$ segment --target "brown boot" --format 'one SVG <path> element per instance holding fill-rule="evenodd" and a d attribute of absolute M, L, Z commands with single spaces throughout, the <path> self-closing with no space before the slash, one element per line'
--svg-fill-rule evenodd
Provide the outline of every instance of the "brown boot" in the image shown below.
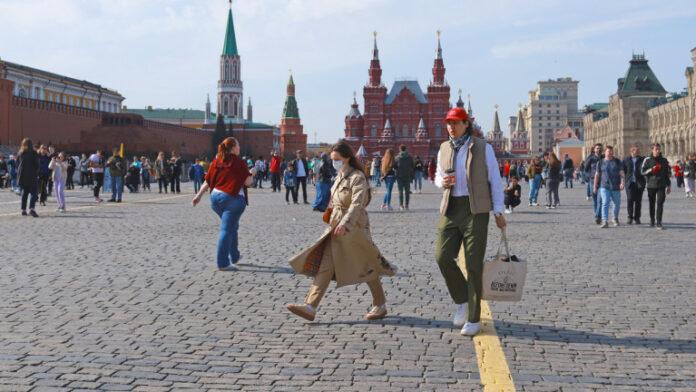
<path fill-rule="evenodd" d="M 384 304 L 380 306 L 372 306 L 368 313 L 365 315 L 365 319 L 368 320 L 375 320 L 382 319 L 387 315 L 387 311 L 386 304 Z"/>
<path fill-rule="evenodd" d="M 288 304 L 287 309 L 291 312 L 309 321 L 314 321 L 316 312 L 310 305 L 304 304 Z"/>

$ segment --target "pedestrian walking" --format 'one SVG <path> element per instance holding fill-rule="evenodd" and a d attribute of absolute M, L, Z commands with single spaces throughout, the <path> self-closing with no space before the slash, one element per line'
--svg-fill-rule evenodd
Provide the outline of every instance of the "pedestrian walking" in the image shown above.
<path fill-rule="evenodd" d="M 415 165 L 414 160 L 407 151 L 407 146 L 402 144 L 399 148 L 401 150 L 394 160 L 394 169 L 396 173 L 396 178 L 399 195 L 399 207 L 401 211 L 409 209 L 410 196 L 411 192 L 410 185 L 414 178 L 414 169 Z"/>
<path fill-rule="evenodd" d="M 539 161 L 538 157 L 534 157 L 532 161 L 527 169 L 527 175 L 530 181 L 529 202 L 529 206 L 538 206 L 538 196 L 539 190 L 541 186 L 542 180 L 542 171 L 543 169 Z"/>
<path fill-rule="evenodd" d="M 271 180 L 272 192 L 281 192 L 281 174 L 282 172 L 280 167 L 281 163 L 281 159 L 278 155 L 277 151 L 273 150 L 271 154 L 271 160 L 269 165 L 269 169 Z"/>
<path fill-rule="evenodd" d="M 291 195 L 294 204 L 298 204 L 298 189 L 297 178 L 295 169 L 294 162 L 289 162 L 283 174 L 283 182 L 286 189 L 285 199 L 288 206 L 290 204 L 289 197 Z"/>
<path fill-rule="evenodd" d="M 181 192 L 180 187 L 180 182 L 183 166 L 183 162 L 177 151 L 173 151 L 169 162 L 170 170 L 170 188 L 171 192 L 179 194 Z"/>
<path fill-rule="evenodd" d="M 372 305 L 364 318 L 368 320 L 382 319 L 387 315 L 386 298 L 380 279 L 382 275 L 393 276 L 397 270 L 385 260 L 371 238 L 368 214 L 366 208 L 371 198 L 369 180 L 351 147 L 345 142 L 341 141 L 333 146 L 331 153 L 332 165 L 339 171 L 331 192 L 332 211 L 329 218 L 329 226 L 316 242 L 289 261 L 295 272 L 313 277 L 313 282 L 303 303 L 286 305 L 289 311 L 307 320 L 314 321 L 321 300 L 331 281 L 335 279 L 337 287 L 362 283 L 366 283 L 372 295 Z"/>
<path fill-rule="evenodd" d="M 428 177 L 431 183 L 434 183 L 436 171 L 437 163 L 435 157 L 434 157 L 429 161 L 428 168 Z"/>
<path fill-rule="evenodd" d="M 9 187 L 10 180 L 8 163 L 5 159 L 5 157 L 1 152 L 0 155 L 0 189 L 7 187 Z"/>
<path fill-rule="evenodd" d="M 614 227 L 619 226 L 619 216 L 621 197 L 621 191 L 623 191 L 625 186 L 625 175 L 623 163 L 619 159 L 614 157 L 614 151 L 613 146 L 607 145 L 604 150 L 604 158 L 598 162 L 594 181 L 594 192 L 600 195 L 601 214 L 602 220 L 601 228 L 608 228 L 609 208 L 610 204 L 613 204 L 613 218 L 612 223 Z"/>
<path fill-rule="evenodd" d="M 79 162 L 80 178 L 80 186 L 82 190 L 86 184 L 90 189 L 92 186 L 90 175 L 90 162 L 86 154 L 82 153 L 81 158 Z"/>
<path fill-rule="evenodd" d="M 41 145 L 39 149 L 39 202 L 41 206 L 45 206 L 48 196 L 51 192 L 49 189 L 50 186 L 49 181 L 50 183 L 51 172 L 49 168 L 50 158 L 48 149 L 45 145 Z"/>
<path fill-rule="evenodd" d="M 425 168 L 421 159 L 417 156 L 415 160 L 414 167 L 414 191 L 418 191 L 418 193 L 422 193 L 422 181 L 425 174 Z"/>
<path fill-rule="evenodd" d="M 374 183 L 375 187 L 381 187 L 381 158 L 378 152 L 377 154 L 373 159 L 371 163 L 371 171 L 372 179 Z"/>
<path fill-rule="evenodd" d="M 600 207 L 601 205 L 598 194 L 594 190 L 594 181 L 596 174 L 597 164 L 601 158 L 603 151 L 601 142 L 594 145 L 592 153 L 587 157 L 583 163 L 584 173 L 586 184 L 586 200 L 590 200 L 591 197 L 593 201 L 593 210 L 595 219 L 595 223 L 599 225 L 602 221 Z"/>
<path fill-rule="evenodd" d="M 140 175 L 142 179 L 142 187 L 143 191 L 147 190 L 149 193 L 151 190 L 150 182 L 151 174 L 152 169 L 153 171 L 152 165 L 149 158 L 142 156 L 140 160 L 141 160 L 141 164 L 142 162 Z"/>
<path fill-rule="evenodd" d="M 385 185 L 385 194 L 383 199 L 383 203 L 381 207 L 381 210 L 392 211 L 391 202 L 393 187 L 396 180 L 396 174 L 394 168 L 394 157 L 392 149 L 387 149 L 382 160 L 381 169 L 382 179 Z"/>
<path fill-rule="evenodd" d="M 27 200 L 29 197 L 29 214 L 33 217 L 39 217 L 35 210 L 35 205 L 38 198 L 38 185 L 39 161 L 39 155 L 34 149 L 32 141 L 28 138 L 23 138 L 17 159 L 18 175 L 18 186 L 22 189 L 21 202 L 21 212 L 23 216 L 27 215 Z"/>
<path fill-rule="evenodd" d="M 471 336 L 480 332 L 480 322 L 483 263 L 487 242 L 488 225 L 491 209 L 494 213 L 496 224 L 501 229 L 505 228 L 506 222 L 503 213 L 504 203 L 502 183 L 496 158 L 492 146 L 482 139 L 473 135 L 473 129 L 468 114 L 463 109 L 456 107 L 449 110 L 446 116 L 447 129 L 450 140 L 442 143 L 438 153 L 438 163 L 435 184 L 443 190 L 435 249 L 435 257 L 450 294 L 456 306 L 452 323 L 458 327 L 462 327 L 461 334 Z M 459 252 L 463 245 L 467 276 L 466 279 L 457 263 Z"/>
<path fill-rule="evenodd" d="M 684 184 L 683 165 L 682 161 L 680 160 L 679 159 L 673 167 L 673 170 L 676 181 L 677 188 L 681 188 Z"/>
<path fill-rule="evenodd" d="M 303 151 L 297 149 L 296 154 L 296 158 L 294 162 L 294 166 L 297 179 L 298 194 L 300 186 L 302 188 L 302 192 L 303 200 L 304 204 L 309 204 L 307 197 L 306 186 L 307 188 L 307 177 L 309 173 L 309 169 L 308 164 Z"/>
<path fill-rule="evenodd" d="M 66 212 L 65 191 L 67 185 L 68 171 L 69 165 L 66 161 L 66 153 L 60 152 L 57 156 L 52 158 L 49 164 L 49 168 L 52 172 L 52 179 L 54 184 L 56 200 L 58 205 L 58 212 Z"/>
<path fill-rule="evenodd" d="M 666 197 L 671 191 L 671 172 L 668 160 L 663 157 L 661 153 L 661 145 L 655 142 L 652 146 L 651 155 L 644 160 L 641 170 L 646 179 L 646 186 L 648 193 L 649 209 L 651 222 L 649 226 L 655 227 L 659 230 L 663 230 L 662 220 L 664 204 Z"/>
<path fill-rule="evenodd" d="M 255 162 L 254 167 L 256 168 L 256 172 L 255 179 L 253 187 L 256 188 L 263 189 L 262 182 L 263 184 L 264 174 L 266 167 L 262 156 L 259 156 L 257 160 Z"/>
<path fill-rule="evenodd" d="M 108 202 L 116 202 L 120 203 L 122 201 L 122 197 L 124 182 L 124 177 L 126 173 L 126 164 L 121 156 L 118 148 L 114 148 L 112 155 L 106 162 L 109 171 L 111 182 L 110 181 L 112 195 Z"/>
<path fill-rule="evenodd" d="M 200 160 L 195 160 L 194 164 L 192 164 L 189 170 L 189 178 L 193 181 L 194 193 L 197 194 L 204 180 L 204 172 L 203 167 L 200 163 Z"/>
<path fill-rule="evenodd" d="M 642 173 L 641 168 L 645 157 L 641 156 L 639 146 L 636 144 L 630 148 L 630 156 L 625 158 L 623 163 L 626 180 L 626 186 L 627 208 L 628 218 L 627 223 L 630 225 L 634 223 L 639 225 L 641 222 L 642 199 L 646 184 L 645 179 Z"/>
<path fill-rule="evenodd" d="M 546 180 L 547 192 L 547 200 L 546 209 L 555 209 L 560 205 L 559 188 L 562 175 L 561 169 L 562 165 L 555 154 L 556 153 L 550 153 L 546 156 L 547 168 L 547 176 Z"/>
<path fill-rule="evenodd" d="M 519 184 L 519 179 L 514 175 L 509 177 L 510 182 L 504 190 L 505 197 L 504 199 L 505 209 L 505 213 L 509 214 L 513 213 L 515 207 L 521 204 L 521 187 Z"/>
<path fill-rule="evenodd" d="M 100 197 L 100 190 L 104 184 L 105 170 L 105 165 L 104 154 L 102 150 L 98 149 L 95 153 L 90 156 L 89 161 L 89 166 L 92 172 L 92 178 L 94 182 L 93 193 L 95 201 L 99 203 L 103 201 Z"/>
<path fill-rule="evenodd" d="M 10 154 L 9 158 L 7 162 L 9 180 L 11 189 L 13 192 L 17 192 L 18 188 L 17 181 L 17 158 L 14 154 Z"/>
<path fill-rule="evenodd" d="M 685 192 L 687 198 L 692 198 L 696 197 L 696 189 L 695 185 L 696 177 L 696 153 L 690 153 L 686 162 L 684 171 L 685 183 Z"/>
<path fill-rule="evenodd" d="M 332 162 L 327 153 L 322 153 L 320 157 L 321 162 L 318 166 L 318 169 L 316 185 L 316 197 L 312 206 L 314 211 L 324 212 L 328 206 L 330 199 L 330 191 L 332 184 L 332 178 L 335 176 L 336 172 L 333 167 Z"/>
<path fill-rule="evenodd" d="M 566 189 L 568 188 L 573 189 L 573 176 L 575 168 L 574 167 L 574 161 L 570 158 L 569 154 L 565 154 L 563 164 L 562 162 L 562 167 L 564 179 L 564 185 Z"/>
<path fill-rule="evenodd" d="M 161 194 L 164 189 L 164 194 L 168 193 L 169 180 L 171 173 L 171 167 L 168 161 L 166 161 L 164 152 L 160 151 L 155 162 L 155 172 L 156 178 L 158 182 L 159 193 Z"/>
<path fill-rule="evenodd" d="M 237 270 L 236 265 L 241 257 L 238 245 L 238 239 L 239 221 L 248 203 L 248 195 L 245 191 L 245 187 L 252 185 L 255 169 L 249 170 L 245 163 L 240 157 L 240 145 L 234 137 L 228 137 L 219 144 L 216 156 L 209 168 L 204 182 L 192 201 L 194 207 L 199 203 L 204 193 L 210 189 L 211 208 L 221 219 L 219 236 L 217 243 L 217 254 L 216 258 L 217 266 L 220 271 L 232 271 Z"/>

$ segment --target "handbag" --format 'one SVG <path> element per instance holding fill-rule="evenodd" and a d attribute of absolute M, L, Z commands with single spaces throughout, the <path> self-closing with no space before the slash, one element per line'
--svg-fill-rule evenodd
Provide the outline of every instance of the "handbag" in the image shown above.
<path fill-rule="evenodd" d="M 527 262 L 514 255 L 510 255 L 509 247 L 505 230 L 501 232 L 501 241 L 495 256 L 485 261 L 483 267 L 482 286 L 482 299 L 493 301 L 509 301 L 513 302 L 521 300 L 527 272 Z M 501 248 L 505 247 L 505 254 L 501 254 Z"/>
<path fill-rule="evenodd" d="M 324 223 L 329 224 L 330 224 L 330 221 L 333 210 L 333 206 L 328 206 L 324 213 L 323 214 L 322 219 Z M 333 196 L 335 192 L 339 187 L 340 183 L 342 182 L 345 177 L 343 177 L 335 189 L 334 192 L 331 193 L 330 198 L 330 204 L 332 204 L 332 202 Z"/>

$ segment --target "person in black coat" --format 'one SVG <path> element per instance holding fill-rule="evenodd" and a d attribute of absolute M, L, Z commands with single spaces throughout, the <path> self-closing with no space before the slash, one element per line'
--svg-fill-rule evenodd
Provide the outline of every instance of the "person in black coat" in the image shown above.
<path fill-rule="evenodd" d="M 641 170 L 645 157 L 640 155 L 640 150 L 638 145 L 634 145 L 630 150 L 631 155 L 625 158 L 623 162 L 624 168 L 626 175 L 626 188 L 625 188 L 627 199 L 628 224 L 640 224 L 642 200 L 646 182 Z"/>
<path fill-rule="evenodd" d="M 659 230 L 663 229 L 662 223 L 663 207 L 666 197 L 671 191 L 671 168 L 669 162 L 661 154 L 661 147 L 659 143 L 652 144 L 652 154 L 644 160 L 641 170 L 646 179 L 646 187 L 648 191 L 648 196 L 650 217 L 651 221 L 650 226 L 655 227 Z"/>
<path fill-rule="evenodd" d="M 26 217 L 27 198 L 31 196 L 29 202 L 30 214 L 34 217 L 39 217 L 35 211 L 35 205 L 38 198 L 37 192 L 38 188 L 39 157 L 33 147 L 33 143 L 29 138 L 25 138 L 22 142 L 20 150 L 18 154 L 18 184 L 22 190 L 21 205 L 22 215 Z"/>

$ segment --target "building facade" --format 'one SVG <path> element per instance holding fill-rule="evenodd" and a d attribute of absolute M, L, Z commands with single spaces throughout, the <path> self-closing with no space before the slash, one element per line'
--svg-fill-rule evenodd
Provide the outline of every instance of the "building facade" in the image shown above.
<path fill-rule="evenodd" d="M 511 154 L 518 155 L 525 155 L 530 153 L 530 142 L 528 133 L 525 126 L 526 108 L 520 107 L 517 116 L 511 116 L 508 125 L 510 132 L 510 137 L 508 145 L 508 150 Z"/>
<path fill-rule="evenodd" d="M 299 110 L 295 96 L 295 83 L 291 74 L 286 88 L 287 94 L 281 119 L 280 126 L 280 150 L 281 156 L 288 158 L 295 156 L 296 151 L 301 151 L 306 153 L 307 145 L 307 136 L 304 132 L 304 129 L 299 116 Z"/>
<path fill-rule="evenodd" d="M 445 116 L 450 107 L 450 87 L 445 78 L 445 70 L 439 34 L 438 32 L 436 55 L 432 71 L 432 79 L 425 94 L 416 80 L 396 80 L 389 91 L 381 80 L 382 72 L 375 33 L 374 45 L 368 75 L 368 83 L 363 87 L 364 113 L 362 115 L 354 95 L 353 103 L 345 119 L 345 139 L 357 150 L 361 145 L 371 154 L 390 148 L 395 149 L 402 144 L 406 145 L 411 153 L 425 159 L 436 155 L 440 144 L 448 138 L 444 121 Z"/>
<path fill-rule="evenodd" d="M 645 56 L 634 54 L 629 63 L 629 67 L 624 77 L 617 80 L 617 92 L 611 96 L 608 104 L 597 103 L 586 107 L 583 120 L 585 133 L 585 152 L 591 151 L 593 145 L 597 143 L 614 146 L 616 156 L 625 156 L 629 153 L 631 145 L 638 144 L 644 152 L 650 143 L 650 125 L 648 119 L 648 109 L 657 100 L 665 96 L 665 90 L 651 69 Z"/>
<path fill-rule="evenodd" d="M 583 129 L 582 114 L 578 110 L 578 82 L 568 77 L 539 81 L 535 90 L 529 91 L 529 101 L 524 111 L 525 127 L 529 136 L 530 152 L 539 153 L 552 149 L 554 132 L 568 125 L 574 129 L 579 138 L 583 137 Z"/>
<path fill-rule="evenodd" d="M 12 95 L 19 97 L 65 105 L 71 107 L 81 108 L 105 112 L 120 113 L 122 103 L 125 98 L 115 90 L 107 88 L 97 84 L 10 62 L 0 59 L 0 79 L 5 79 L 13 82 L 13 88 Z"/>
<path fill-rule="evenodd" d="M 696 47 L 691 52 L 692 66 L 687 67 L 685 71 L 687 82 L 686 91 L 680 94 L 669 94 L 663 99 L 658 99 L 647 112 L 649 127 L 649 143 L 660 143 L 663 147 L 663 153 L 672 163 L 679 159 L 684 160 L 687 154 L 696 153 L 696 77 L 693 72 L 696 67 Z"/>
<path fill-rule="evenodd" d="M 505 151 L 508 143 L 508 139 L 504 137 L 504 135 L 501 129 L 499 119 L 498 112 L 498 108 L 496 104 L 496 108 L 494 118 L 494 125 L 492 130 L 487 133 L 486 138 L 487 142 L 493 147 L 495 153 L 498 157 L 502 155 Z"/>

